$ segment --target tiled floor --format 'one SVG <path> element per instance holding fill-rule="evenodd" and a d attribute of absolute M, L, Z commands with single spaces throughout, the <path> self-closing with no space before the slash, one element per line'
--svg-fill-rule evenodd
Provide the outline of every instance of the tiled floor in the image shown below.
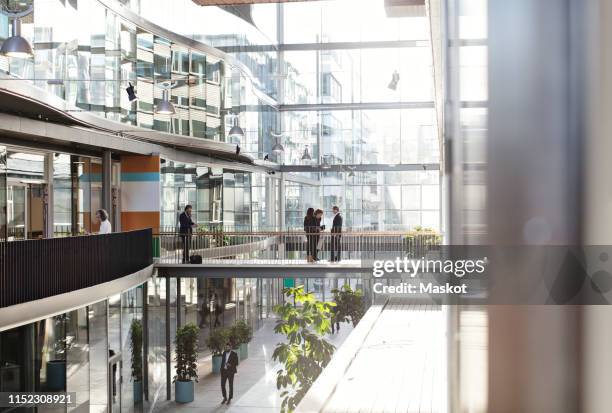
<path fill-rule="evenodd" d="M 400 299 L 387 305 L 371 330 L 333 394 L 325 405 L 324 411 L 329 413 L 378 412 L 442 413 L 446 411 L 446 394 L 447 390 L 446 371 L 446 322 L 445 308 L 438 305 L 421 305 Z"/>
<path fill-rule="evenodd" d="M 186 411 L 211 412 L 278 413 L 281 401 L 278 396 L 279 392 L 276 387 L 276 373 L 280 366 L 271 360 L 272 353 L 277 343 L 283 340 L 283 337 L 274 333 L 273 329 L 275 321 L 271 319 L 266 321 L 263 327 L 255 333 L 252 341 L 249 346 L 249 358 L 240 363 L 234 384 L 234 398 L 230 406 L 221 405 L 220 376 L 211 374 L 211 363 L 210 358 L 203 360 L 199 370 L 201 375 L 199 381 L 196 385 L 196 393 L 194 402 L 183 405 L 173 402 L 164 402 L 155 408 L 155 412 Z M 348 324 L 342 324 L 340 333 L 327 337 L 331 342 L 338 347 L 348 335 L 352 329 Z"/>

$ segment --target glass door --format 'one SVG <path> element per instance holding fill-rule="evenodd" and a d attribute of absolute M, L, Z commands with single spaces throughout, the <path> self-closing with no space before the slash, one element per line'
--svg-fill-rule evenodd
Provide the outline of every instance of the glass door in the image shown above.
<path fill-rule="evenodd" d="M 27 226 L 26 227 L 26 237 L 29 239 L 40 239 L 44 237 L 45 219 L 44 194 L 44 184 L 36 183 L 28 184 L 26 188 L 27 194 L 26 210 L 27 214 L 26 219 Z"/>
<path fill-rule="evenodd" d="M 122 378 L 121 374 L 122 370 L 122 356 L 121 352 L 117 353 L 112 349 L 109 349 L 108 383 L 109 401 L 109 413 L 121 412 L 121 398 Z"/>
<path fill-rule="evenodd" d="M 22 184 L 9 183 L 7 187 L 7 234 L 8 240 L 18 240 L 26 238 L 27 218 L 27 207 L 26 186 Z"/>

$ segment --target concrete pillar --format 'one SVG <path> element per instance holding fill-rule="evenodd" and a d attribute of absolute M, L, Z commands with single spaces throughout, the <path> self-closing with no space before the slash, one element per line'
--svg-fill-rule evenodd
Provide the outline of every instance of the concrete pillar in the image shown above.
<path fill-rule="evenodd" d="M 280 231 L 283 231 L 285 228 L 285 178 L 284 173 L 280 173 L 278 200 L 279 200 L 278 211 L 278 223 L 277 225 Z"/>
<path fill-rule="evenodd" d="M 110 150 L 104 151 L 102 162 L 102 208 L 112 215 L 112 154 Z"/>

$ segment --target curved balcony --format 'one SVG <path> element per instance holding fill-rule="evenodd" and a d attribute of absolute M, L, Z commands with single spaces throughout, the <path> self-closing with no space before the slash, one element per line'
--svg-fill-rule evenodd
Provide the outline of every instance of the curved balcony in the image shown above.
<path fill-rule="evenodd" d="M 2 111 L 19 113 L 73 125 L 85 126 L 124 137 L 217 156 L 231 157 L 245 163 L 253 163 L 254 158 L 248 154 L 257 152 L 258 133 L 260 121 L 247 120 L 245 115 L 239 113 L 239 122 L 248 133 L 238 142 L 226 136 L 234 121 L 233 116 L 248 106 L 262 102 L 272 107 L 277 103 L 260 90 L 257 79 L 243 63 L 219 50 L 189 38 L 178 35 L 142 18 L 116 0 L 92 0 L 77 9 L 61 2 L 33 2 L 33 14 L 22 25 L 22 34 L 34 48 L 34 59 L 0 58 L 0 94 L 8 102 L 20 101 L 20 108 L 0 104 Z M 165 99 L 160 87 L 161 83 L 173 86 L 168 95 L 177 112 L 172 116 L 155 112 L 155 107 Z M 101 25 L 82 25 L 67 31 L 63 22 L 80 20 L 105 22 Z M 132 101 L 124 89 L 131 83 L 135 86 L 137 99 Z M 241 143 L 242 154 L 235 156 L 235 143 Z M 21 106 L 34 106 L 29 110 Z"/>
<path fill-rule="evenodd" d="M 152 271 L 152 229 L 141 230 L 100 235 L 70 237 L 49 239 L 0 242 L 0 309 L 73 292 L 111 282 L 150 269 L 142 276 L 149 276 Z M 68 307 L 72 306 L 66 295 L 62 301 Z M 4 324 L 0 316 L 0 325 Z M 87 295 L 82 295 L 83 300 Z"/>

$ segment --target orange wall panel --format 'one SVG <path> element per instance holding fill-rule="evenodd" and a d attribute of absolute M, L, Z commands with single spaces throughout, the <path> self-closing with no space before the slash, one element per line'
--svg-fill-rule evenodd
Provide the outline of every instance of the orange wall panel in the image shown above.
<path fill-rule="evenodd" d="M 126 231 L 149 228 L 152 228 L 154 233 L 157 233 L 159 229 L 160 217 L 160 212 L 156 211 L 137 212 L 127 211 L 121 211 L 121 220 L 122 230 Z"/>

